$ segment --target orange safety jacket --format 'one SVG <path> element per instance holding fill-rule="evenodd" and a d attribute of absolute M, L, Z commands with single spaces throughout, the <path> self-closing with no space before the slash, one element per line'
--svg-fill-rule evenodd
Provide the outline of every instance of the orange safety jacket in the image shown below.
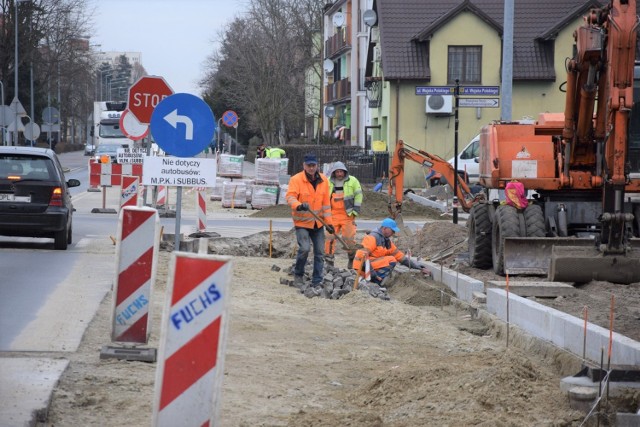
<path fill-rule="evenodd" d="M 307 203 L 310 209 L 328 225 L 333 225 L 330 205 L 328 180 L 325 175 L 319 173 L 319 180 L 315 188 L 308 179 L 305 172 L 303 171 L 290 178 L 286 195 L 286 200 L 292 210 L 292 218 L 295 226 L 312 229 L 323 227 L 322 223 L 315 219 L 311 212 L 305 211 L 297 211 L 297 207 L 303 203 Z"/>
<path fill-rule="evenodd" d="M 364 237 L 362 243 L 363 249 L 369 253 L 369 258 L 372 270 L 378 270 L 387 267 L 392 263 L 401 263 L 405 256 L 403 252 L 399 250 L 391 240 L 383 235 L 380 229 L 376 229 Z"/>

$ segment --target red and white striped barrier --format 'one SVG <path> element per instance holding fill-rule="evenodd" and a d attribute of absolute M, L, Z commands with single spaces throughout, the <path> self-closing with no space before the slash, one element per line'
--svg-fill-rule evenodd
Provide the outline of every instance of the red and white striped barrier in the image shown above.
<path fill-rule="evenodd" d="M 167 187 L 165 186 L 158 186 L 157 189 L 157 200 L 156 204 L 157 206 L 166 205 L 167 203 Z"/>
<path fill-rule="evenodd" d="M 198 190 L 196 193 L 197 218 L 197 230 L 201 232 L 206 231 L 207 221 L 206 210 L 207 212 L 206 201 L 206 195 L 204 190 Z"/>
<path fill-rule="evenodd" d="M 118 231 L 118 237 L 116 243 L 116 281 L 113 300 L 112 333 L 111 338 L 113 342 L 147 343 L 149 335 L 149 309 L 151 290 L 155 280 L 159 241 L 159 218 L 155 209 L 144 207 L 136 207 L 126 206 L 120 212 Z"/>
<path fill-rule="evenodd" d="M 227 317 L 226 310 L 232 265 L 230 257 L 202 255 L 183 252 L 174 252 L 171 259 L 170 274 L 164 311 L 158 364 L 156 374 L 153 417 L 152 426 L 218 426 L 223 377 L 224 371 L 223 366 L 226 342 Z"/>
<path fill-rule="evenodd" d="M 129 206 L 138 206 L 139 194 L 140 191 L 139 178 L 134 176 L 122 176 L 120 207 Z"/>
<path fill-rule="evenodd" d="M 136 176 L 142 179 L 142 164 L 128 164 L 106 163 L 101 163 L 92 158 L 89 162 L 89 191 L 99 191 L 99 187 L 104 186 L 117 186 L 121 185 L 121 175 Z"/>

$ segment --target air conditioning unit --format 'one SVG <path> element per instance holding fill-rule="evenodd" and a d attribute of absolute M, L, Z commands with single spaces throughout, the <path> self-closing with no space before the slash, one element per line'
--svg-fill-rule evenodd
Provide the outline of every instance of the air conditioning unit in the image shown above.
<path fill-rule="evenodd" d="M 450 115 L 453 111 L 453 95 L 426 95 L 426 114 L 435 114 Z"/>
<path fill-rule="evenodd" d="M 380 62 L 381 58 L 381 53 L 380 46 L 374 46 L 373 51 L 373 62 Z"/>
<path fill-rule="evenodd" d="M 380 32 L 379 27 L 372 27 L 371 29 L 370 38 L 370 42 L 373 43 L 378 43 L 380 39 L 379 34 L 380 36 Z"/>

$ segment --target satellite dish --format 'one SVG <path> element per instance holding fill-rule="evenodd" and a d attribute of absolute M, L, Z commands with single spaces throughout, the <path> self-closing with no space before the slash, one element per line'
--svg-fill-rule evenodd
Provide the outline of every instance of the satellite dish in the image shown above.
<path fill-rule="evenodd" d="M 325 61 L 323 63 L 323 67 L 325 71 L 325 72 L 329 73 L 333 71 L 334 67 L 334 62 L 330 59 L 325 59 Z"/>
<path fill-rule="evenodd" d="M 333 105 L 329 105 L 325 107 L 325 115 L 330 118 L 331 118 L 335 117 L 336 113 L 335 107 Z"/>
<path fill-rule="evenodd" d="M 345 17 L 343 13 L 339 12 L 337 12 L 333 17 L 333 22 L 334 26 L 338 27 L 342 27 L 344 25 L 345 21 Z"/>
<path fill-rule="evenodd" d="M 366 10 L 363 14 L 363 20 L 365 24 L 369 27 L 370 27 L 374 26 L 377 22 L 377 15 L 375 11 L 370 9 L 371 10 Z"/>

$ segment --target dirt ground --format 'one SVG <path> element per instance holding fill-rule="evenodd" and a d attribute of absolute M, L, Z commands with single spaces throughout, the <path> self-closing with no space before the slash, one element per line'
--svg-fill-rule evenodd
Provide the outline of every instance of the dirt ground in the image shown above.
<path fill-rule="evenodd" d="M 212 239 L 209 252 L 233 255 L 233 278 L 230 290 L 230 326 L 225 359 L 221 426 L 242 426 L 580 426 L 586 414 L 570 409 L 567 395 L 559 389 L 560 378 L 577 373 L 581 362 L 568 354 L 545 347 L 515 332 L 509 348 L 496 327 L 472 318 L 463 306 L 455 305 L 436 283 L 410 273 L 396 276 L 389 287 L 390 302 L 372 298 L 356 290 L 338 300 L 305 297 L 295 288 L 279 284 L 292 260 L 294 238 L 291 232 L 274 233 L 271 260 L 265 233 L 241 239 Z M 101 347 L 109 344 L 111 295 L 107 296 L 89 327 L 78 352 L 67 356 L 71 362 L 55 391 L 47 426 L 116 425 L 146 426 L 150 424 L 154 389 L 155 364 L 98 359 Z M 628 286 L 592 282 L 577 289 L 576 296 L 541 302 L 578 316 L 588 304 L 591 322 L 608 318 L 611 293 L 620 302 L 616 312 L 615 331 L 639 340 L 640 283 Z M 486 280 L 499 279 L 486 272 L 473 270 L 459 260 L 466 249 L 466 228 L 441 219 L 440 213 L 420 206 L 413 215 L 434 220 L 412 237 L 398 237 L 397 245 L 429 260 L 453 244 L 453 253 L 440 261 L 462 273 Z M 161 251 L 158 266 L 158 280 L 152 296 L 152 332 L 149 347 L 158 348 L 159 327 L 171 252 Z M 375 202 L 377 195 L 366 194 L 362 218 L 383 218 L 386 214 L 386 196 L 382 205 Z M 286 205 L 255 212 L 256 216 L 284 217 L 290 215 Z M 638 411 L 640 391 L 619 404 L 618 410 Z M 337 266 L 346 267 L 346 255 L 338 253 Z M 248 256 L 247 247 L 260 256 Z"/>

